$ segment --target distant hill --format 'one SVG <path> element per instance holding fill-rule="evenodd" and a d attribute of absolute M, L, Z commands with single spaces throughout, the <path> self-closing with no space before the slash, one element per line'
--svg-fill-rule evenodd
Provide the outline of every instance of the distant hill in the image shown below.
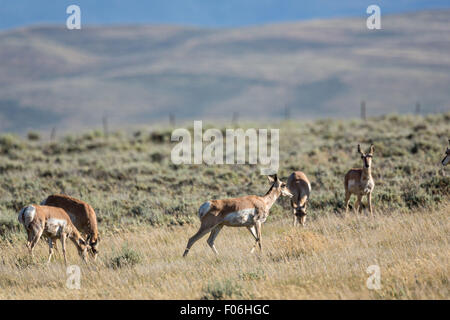
<path fill-rule="evenodd" d="M 382 17 L 382 30 L 366 30 L 365 19 L 337 19 L 277 24 L 254 27 L 219 29 L 159 25 L 141 26 L 91 27 L 70 31 L 58 26 L 37 26 L 0 32 L 0 131 L 21 131 L 44 129 L 56 126 L 61 130 L 98 126 L 103 116 L 107 115 L 111 125 L 120 125 L 168 122 L 168 113 L 174 113 L 178 119 L 219 119 L 230 120 L 232 112 L 238 112 L 241 119 L 266 119 L 283 117 L 287 105 L 291 117 L 350 117 L 358 115 L 360 100 L 365 99 L 369 116 L 392 112 L 412 112 L 418 100 L 424 112 L 446 111 L 450 110 L 450 10 L 444 11 L 431 11 Z"/>

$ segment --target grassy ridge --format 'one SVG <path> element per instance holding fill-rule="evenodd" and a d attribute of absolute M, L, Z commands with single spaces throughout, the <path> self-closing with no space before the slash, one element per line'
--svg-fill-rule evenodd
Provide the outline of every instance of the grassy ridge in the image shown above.
<path fill-rule="evenodd" d="M 285 198 L 276 203 L 263 230 L 265 251 L 261 257 L 246 255 L 252 244 L 247 230 L 226 230 L 218 237 L 217 246 L 223 257 L 215 259 L 203 239 L 195 245 L 187 261 L 179 258 L 188 238 L 198 226 L 197 209 L 207 199 L 266 193 L 268 188 L 267 179 L 259 174 L 258 166 L 242 165 L 173 165 L 170 160 L 170 129 L 148 132 L 143 130 L 130 133 L 116 132 L 107 138 L 97 131 L 66 137 L 54 143 L 41 141 L 36 133 L 30 133 L 27 140 L 10 135 L 0 135 L 0 245 L 4 255 L 0 263 L 0 287 L 12 289 L 1 291 L 2 298 L 34 297 L 45 288 L 54 288 L 44 296 L 70 298 L 224 298 L 228 297 L 263 298 L 445 298 L 448 291 L 448 219 L 450 179 L 440 165 L 450 129 L 450 113 L 422 117 L 393 115 L 370 119 L 366 122 L 355 120 L 320 120 L 312 122 L 294 122 L 272 123 L 269 127 L 280 128 L 280 176 L 286 177 L 294 170 L 303 170 L 310 178 L 313 189 L 309 209 L 311 218 L 306 229 L 292 229 L 288 202 Z M 28 260 L 24 246 L 25 234 L 17 222 L 17 211 L 25 205 L 42 201 L 47 194 L 62 192 L 89 202 L 97 212 L 102 236 L 102 255 L 98 264 L 85 270 L 84 289 L 78 293 L 68 292 L 60 279 L 66 275 L 60 260 L 48 267 Z M 355 149 L 360 142 L 365 150 L 372 142 L 375 146 L 373 169 L 375 187 L 373 200 L 376 219 L 371 220 L 364 216 L 340 217 L 344 202 L 343 178 L 347 169 L 361 165 Z M 385 273 L 383 292 L 372 292 L 365 289 L 366 267 L 375 262 L 380 264 Z M 36 255 L 45 259 L 48 250 L 42 240 Z M 68 261 L 79 261 L 72 247 Z M 255 128 L 268 127 L 260 124 Z"/>

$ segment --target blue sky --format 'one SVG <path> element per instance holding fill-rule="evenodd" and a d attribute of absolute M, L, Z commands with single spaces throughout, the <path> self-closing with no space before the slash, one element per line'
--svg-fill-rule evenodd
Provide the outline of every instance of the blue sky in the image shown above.
<path fill-rule="evenodd" d="M 81 7 L 82 15 L 82 24 L 116 24 L 155 23 L 204 26 L 213 27 L 254 25 L 278 22 L 322 18 L 356 16 L 366 16 L 365 9 L 372 4 L 380 5 L 382 14 L 400 13 L 427 9 L 450 8 L 450 1 L 446 0 L 335 0 L 172 0 L 28 0 L 0 0 L 0 29 L 43 23 L 65 24 L 66 16 L 66 7 L 71 4 L 76 4 Z"/>

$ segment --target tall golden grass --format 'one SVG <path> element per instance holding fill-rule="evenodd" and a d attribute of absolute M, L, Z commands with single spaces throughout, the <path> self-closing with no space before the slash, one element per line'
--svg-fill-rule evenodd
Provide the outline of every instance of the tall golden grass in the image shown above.
<path fill-rule="evenodd" d="M 219 256 L 215 256 L 206 243 L 207 236 L 195 244 L 186 258 L 181 257 L 188 238 L 197 231 L 196 225 L 165 227 L 130 227 L 112 230 L 103 235 L 99 260 L 84 265 L 71 243 L 68 256 L 69 263 L 81 266 L 81 288 L 77 290 L 66 288 L 67 276 L 61 253 L 56 254 L 56 260 L 48 265 L 44 263 L 48 253 L 47 245 L 43 240 L 38 244 L 34 261 L 30 260 L 26 249 L 24 233 L 8 242 L 0 242 L 1 257 L 0 266 L 0 299 L 215 299 L 445 299 L 449 298 L 449 244 L 450 226 L 448 217 L 450 202 L 444 202 L 439 208 L 431 210 L 419 209 L 409 213 L 399 211 L 387 212 L 377 211 L 375 217 L 352 213 L 344 217 L 334 214 L 321 215 L 309 221 L 306 227 L 292 227 L 288 213 L 282 218 L 274 220 L 269 218 L 262 230 L 263 253 L 250 254 L 254 239 L 245 228 L 224 228 L 216 240 Z M 368 290 L 366 283 L 369 274 L 365 271 L 370 265 L 379 265 L 381 272 L 381 290 Z M 113 264 L 122 258 L 124 263 Z"/>

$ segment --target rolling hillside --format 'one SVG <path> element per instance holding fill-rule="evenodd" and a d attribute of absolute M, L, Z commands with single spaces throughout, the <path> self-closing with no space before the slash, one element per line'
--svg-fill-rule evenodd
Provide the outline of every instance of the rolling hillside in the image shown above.
<path fill-rule="evenodd" d="M 390 112 L 411 112 L 417 100 L 421 102 L 423 112 L 449 111 L 450 104 L 450 11 L 424 11 L 424 12 L 382 17 L 382 30 L 375 31 L 366 29 L 365 18 L 320 20 L 240 28 L 215 29 L 159 25 L 106 27 L 98 26 L 85 27 L 81 30 L 70 31 L 61 26 L 36 26 L 0 32 L 0 131 L 25 132 L 29 130 L 46 130 L 55 126 L 62 131 L 98 126 L 106 114 L 112 126 L 167 122 L 169 112 L 174 113 L 178 119 L 210 119 L 230 121 L 232 112 L 239 112 L 240 119 L 266 119 L 282 117 L 287 105 L 292 117 L 299 118 L 356 116 L 362 99 L 366 100 L 369 115 L 378 115 Z"/>
<path fill-rule="evenodd" d="M 450 113 L 424 116 L 396 115 L 359 120 L 324 120 L 272 123 L 280 128 L 280 164 L 279 177 L 285 181 L 293 170 L 303 170 L 309 177 L 312 189 L 306 226 L 293 228 L 289 200 L 283 197 L 277 200 L 262 228 L 263 253 L 249 254 L 255 241 L 246 228 L 224 228 L 215 242 L 220 255 L 216 258 L 203 237 L 195 244 L 186 258 L 182 257 L 187 241 L 199 228 L 198 207 L 207 200 L 266 193 L 271 186 L 255 165 L 176 165 L 169 159 L 174 143 L 169 142 L 170 127 L 158 132 L 166 138 L 162 141 L 145 130 L 128 134 L 113 132 L 106 138 L 98 130 L 68 135 L 52 143 L 40 140 L 31 141 L 8 134 L 0 134 L 0 299 L 329 299 L 449 299 L 450 186 L 449 166 L 443 168 L 441 164 L 450 129 Z M 39 241 L 34 262 L 30 258 L 26 246 L 26 233 L 16 217 L 22 206 L 40 202 L 52 193 L 65 193 L 90 203 L 96 211 L 101 238 L 97 262 L 82 263 L 73 244 L 68 244 L 68 262 L 82 268 L 81 290 L 66 289 L 67 274 L 60 250 L 47 266 L 48 246 L 44 239 Z M 361 166 L 362 162 L 357 152 L 358 141 L 364 150 L 374 143 L 373 174 L 375 185 L 373 197 L 374 217 L 370 216 L 364 199 L 365 211 L 344 215 L 344 176 L 349 168 Z M 381 290 L 369 290 L 365 284 L 369 276 L 366 270 L 370 265 L 379 265 L 381 272 Z M 270 125 L 261 122 L 258 127 Z"/>

